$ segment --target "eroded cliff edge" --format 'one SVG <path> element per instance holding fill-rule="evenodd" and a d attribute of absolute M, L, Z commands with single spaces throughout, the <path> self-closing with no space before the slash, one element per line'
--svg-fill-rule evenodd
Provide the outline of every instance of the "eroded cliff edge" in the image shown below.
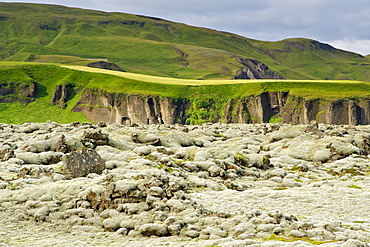
<path fill-rule="evenodd" d="M 85 89 L 79 100 L 72 109 L 72 111 L 84 113 L 89 120 L 95 123 L 103 121 L 128 125 L 137 124 L 198 124 L 207 122 L 242 123 L 279 122 L 297 124 L 307 124 L 313 121 L 328 124 L 340 124 L 361 125 L 370 124 L 370 98 L 351 99 L 347 98 L 339 99 L 306 99 L 293 95 L 288 92 L 265 92 L 259 95 L 253 95 L 236 98 L 226 99 L 204 97 L 184 98 L 170 98 L 157 96 L 124 94 L 120 93 L 110 93 L 95 89 Z"/>
<path fill-rule="evenodd" d="M 73 108 L 72 111 L 84 113 L 89 120 L 95 123 L 103 121 L 108 122 L 113 122 L 127 125 L 138 124 L 170 124 L 183 123 L 186 118 L 186 113 L 190 107 L 190 102 L 186 99 L 179 98 L 177 99 L 143 95 L 134 95 L 118 93 L 110 93 L 95 89 L 85 89 L 80 99 Z"/>

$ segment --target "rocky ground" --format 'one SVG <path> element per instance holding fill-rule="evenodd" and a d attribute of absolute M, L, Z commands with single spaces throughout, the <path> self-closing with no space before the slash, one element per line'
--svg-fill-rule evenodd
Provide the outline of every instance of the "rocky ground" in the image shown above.
<path fill-rule="evenodd" d="M 147 125 L 131 127 L 105 123 L 97 125 L 75 123 L 66 125 L 50 122 L 19 125 L 0 124 L 0 246 L 315 246 L 367 246 L 370 241 L 370 126 L 340 126 L 316 124 L 308 125 L 257 124 L 214 124 L 197 126 L 167 125 Z"/>

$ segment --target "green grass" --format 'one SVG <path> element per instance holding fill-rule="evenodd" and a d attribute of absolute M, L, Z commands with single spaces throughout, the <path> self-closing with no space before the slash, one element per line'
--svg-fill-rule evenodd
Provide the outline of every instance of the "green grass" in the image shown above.
<path fill-rule="evenodd" d="M 347 186 L 350 188 L 358 189 L 362 189 L 362 187 L 352 184 L 352 185 Z"/>
<path fill-rule="evenodd" d="M 289 79 L 351 80 L 370 81 L 370 62 L 368 57 L 362 57 L 356 54 L 334 49 L 312 40 L 304 39 L 291 39 L 275 42 L 267 42 L 250 39 L 233 34 L 181 24 L 155 18 L 119 13 L 109 13 L 50 5 L 9 3 L 0 3 L 0 13 L 2 17 L 0 23 L 0 60 L 13 61 L 41 61 L 66 64 L 85 65 L 85 59 L 99 59 L 103 58 L 115 63 L 129 72 L 173 78 L 194 79 L 202 80 L 209 79 L 231 79 L 243 66 L 237 62 L 237 57 L 250 58 L 258 60 L 268 65 L 270 69 Z"/>
<path fill-rule="evenodd" d="M 0 122 L 4 123 L 15 124 L 21 124 L 27 122 L 46 122 L 47 120 L 51 120 L 62 124 L 69 123 L 77 121 L 82 122 L 89 122 L 85 115 L 81 113 L 77 113 L 66 110 L 62 110 L 59 106 L 50 106 L 47 101 L 39 99 L 26 106 L 26 107 L 19 103 L 11 103 L 13 104 L 5 103 L 0 103 Z"/>
<path fill-rule="evenodd" d="M 244 96 L 253 94 L 257 95 L 265 91 L 288 91 L 293 95 L 300 96 L 306 98 L 343 98 L 370 97 L 370 82 L 334 80 L 244 80 L 196 80 L 180 79 L 160 77 L 139 74 L 105 70 L 78 66 L 68 66 L 68 68 L 101 74 L 107 74 L 137 81 L 143 81 L 153 83 L 152 85 L 146 83 L 144 88 L 151 89 L 144 94 L 149 94 L 156 91 L 167 91 L 167 86 L 169 92 L 176 85 L 181 92 L 178 96 L 183 95 L 183 90 L 187 90 L 187 94 L 202 95 L 206 94 L 221 97 L 225 94 L 225 98 L 232 97 Z M 124 85 L 117 83 L 106 89 L 118 92 Z"/>
<path fill-rule="evenodd" d="M 331 241 L 333 240 L 325 241 L 314 240 L 307 237 L 298 238 L 292 237 L 279 236 L 274 234 L 273 234 L 268 238 L 262 240 L 267 241 L 272 241 L 272 240 L 285 242 L 289 242 L 302 241 L 315 245 L 319 245 L 329 243 L 338 242 L 336 241 Z"/>
<path fill-rule="evenodd" d="M 278 123 L 282 122 L 282 117 L 272 117 L 271 119 L 270 117 L 269 123 L 277 124 Z"/>
<path fill-rule="evenodd" d="M 51 106 L 50 104 L 51 96 L 56 85 L 63 76 L 62 72 L 58 70 L 58 67 L 42 66 L 26 66 L 5 68 L 0 69 L 0 83 L 6 82 L 8 80 L 22 82 L 36 81 L 38 85 L 38 93 L 34 102 L 32 102 L 25 106 L 17 102 L 13 103 L 0 103 L 0 122 L 17 124 L 27 122 L 44 122 L 48 120 L 56 121 L 62 123 L 69 123 L 75 121 L 83 122 L 88 121 L 84 115 L 84 114 L 72 112 L 71 109 L 73 107 L 73 99 L 68 105 L 67 109 L 62 109 L 58 106 Z M 12 71 L 7 75 L 11 74 L 18 75 L 15 77 L 3 77 L 4 73 L 2 72 L 5 70 Z M 74 100 L 78 100 L 76 96 Z"/>

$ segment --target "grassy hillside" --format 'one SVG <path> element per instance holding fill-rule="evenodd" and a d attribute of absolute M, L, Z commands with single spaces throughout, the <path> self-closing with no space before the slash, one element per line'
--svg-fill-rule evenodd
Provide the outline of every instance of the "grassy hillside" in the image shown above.
<path fill-rule="evenodd" d="M 270 69 L 289 79 L 348 79 L 370 81 L 370 76 L 367 72 L 370 68 L 370 60 L 357 54 L 338 50 L 313 40 L 299 39 L 292 39 L 276 42 L 268 42 L 253 40 L 233 34 L 171 22 L 157 18 L 117 13 L 109 13 L 50 5 L 11 3 L 0 3 L 0 60 L 11 61 L 37 61 L 84 65 L 91 59 L 106 59 L 117 64 L 127 71 L 137 73 L 176 78 L 201 79 L 231 79 L 244 66 L 237 62 L 238 57 L 252 58 L 260 61 L 268 65 Z"/>
<path fill-rule="evenodd" d="M 38 87 L 38 93 L 35 101 L 25 106 L 19 103 L 0 103 L 0 122 L 10 123 L 43 122 L 50 120 L 62 123 L 77 121 L 83 122 L 87 120 L 83 114 L 72 112 L 72 108 L 80 98 L 83 89 L 88 88 L 101 89 L 108 92 L 117 93 L 152 95 L 174 98 L 186 98 L 194 102 L 206 101 L 210 99 L 216 99 L 220 102 L 225 102 L 231 98 L 237 99 L 243 96 L 255 95 L 270 91 L 289 91 L 291 95 L 300 96 L 306 98 L 353 98 L 370 97 L 370 83 L 358 81 L 289 80 L 239 80 L 237 84 L 230 80 L 210 80 L 206 85 L 202 85 L 198 80 L 172 79 L 120 72 L 87 68 L 91 72 L 76 70 L 82 67 L 63 67 L 51 64 L 37 65 L 30 63 L 20 63 L 0 62 L 0 84 L 12 82 L 25 83 L 36 82 Z M 66 109 L 50 105 L 51 97 L 56 85 L 69 84 L 72 83 L 82 90 L 69 98 Z"/>

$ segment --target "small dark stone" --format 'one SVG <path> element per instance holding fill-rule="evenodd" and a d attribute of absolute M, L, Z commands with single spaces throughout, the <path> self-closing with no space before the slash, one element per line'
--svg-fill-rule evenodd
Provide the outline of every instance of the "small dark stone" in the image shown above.
<path fill-rule="evenodd" d="M 74 122 L 69 125 L 72 127 L 79 127 L 80 126 L 80 122 L 76 121 L 78 122 Z"/>
<path fill-rule="evenodd" d="M 81 149 L 83 150 L 73 152 L 65 155 L 62 157 L 63 165 L 63 170 L 65 175 L 70 178 L 84 177 L 91 173 L 101 174 L 106 167 L 104 160 L 100 156 L 97 152 L 91 149 Z"/>
<path fill-rule="evenodd" d="M 107 127 L 107 123 L 105 122 L 99 122 L 98 125 L 98 127 L 103 128 L 103 127 Z"/>

